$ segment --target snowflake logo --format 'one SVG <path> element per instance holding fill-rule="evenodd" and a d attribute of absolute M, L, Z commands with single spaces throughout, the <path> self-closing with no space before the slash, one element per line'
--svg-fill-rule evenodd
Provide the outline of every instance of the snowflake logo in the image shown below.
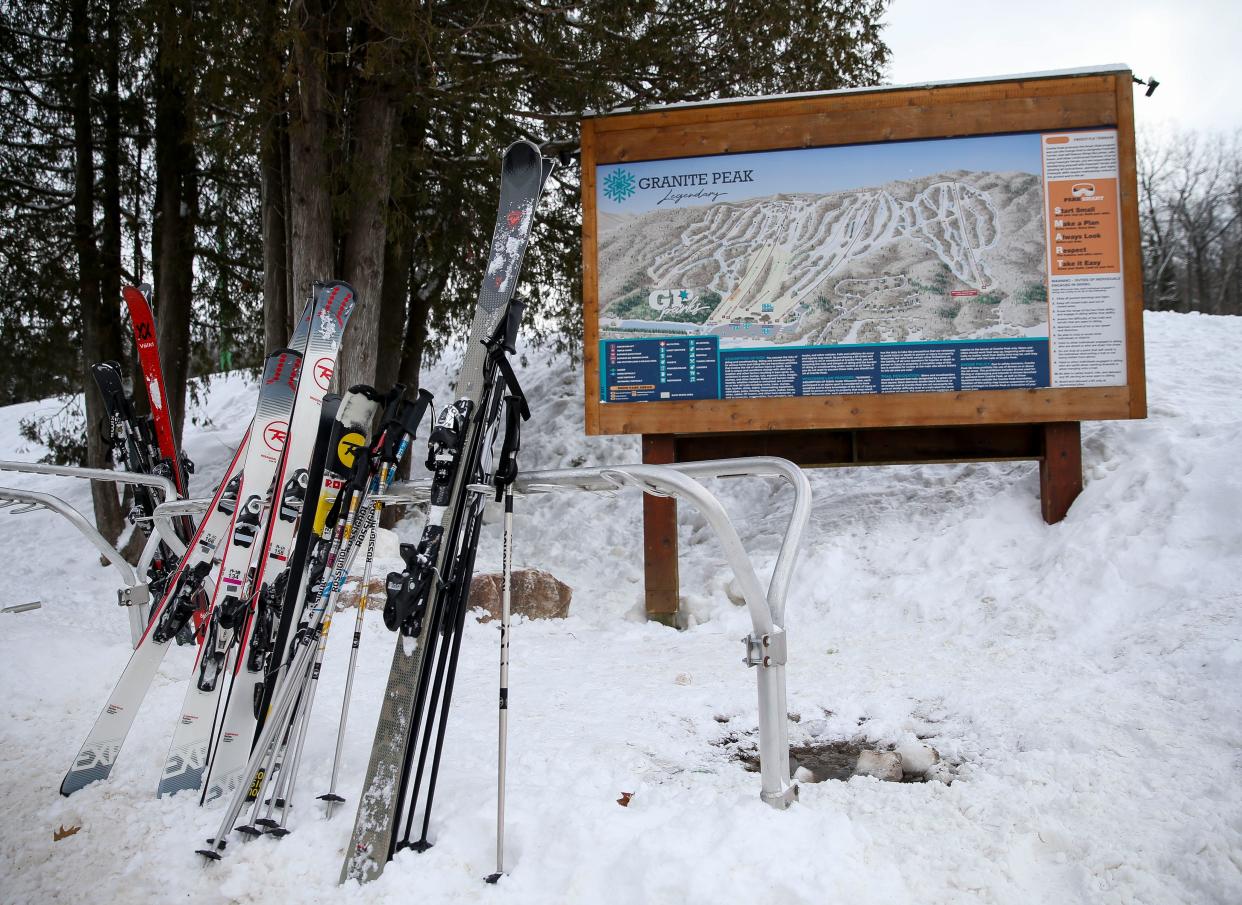
<path fill-rule="evenodd" d="M 605 197 L 616 202 L 622 202 L 635 193 L 636 183 L 634 175 L 627 170 L 619 168 L 612 171 L 604 180 L 604 193 Z"/>

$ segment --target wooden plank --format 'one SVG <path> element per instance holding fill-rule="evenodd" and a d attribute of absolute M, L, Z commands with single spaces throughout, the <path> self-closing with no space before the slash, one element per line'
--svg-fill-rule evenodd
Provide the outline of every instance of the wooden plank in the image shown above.
<path fill-rule="evenodd" d="M 1064 519 L 1071 505 L 1083 489 L 1082 472 L 1080 426 L 1079 422 L 1063 422 L 1043 425 L 1044 454 L 1040 464 L 1040 486 L 1042 515 L 1046 523 L 1053 524 Z"/>
<path fill-rule="evenodd" d="M 1119 185 L 1121 202 L 1122 260 L 1125 296 L 1127 383 L 1131 391 L 1129 418 L 1145 418 L 1147 414 L 1143 322 L 1143 288 L 1142 257 L 1133 108 L 1133 83 L 1130 77 L 1117 77 L 1116 82 L 1118 129 Z"/>
<path fill-rule="evenodd" d="M 909 428 L 860 430 L 855 432 L 854 455 L 856 464 L 905 464 L 947 462 L 1037 459 L 1042 451 L 1042 430 L 1034 425 L 986 425 L 963 427 Z"/>
<path fill-rule="evenodd" d="M 1032 98 L 987 99 L 949 103 L 933 102 L 878 109 L 862 115 L 854 109 L 830 109 L 812 116 L 808 112 L 706 123 L 667 124 L 655 127 L 598 134 L 592 165 L 790 148 L 803 148 L 933 137 L 954 137 L 1037 130 L 1054 130 L 1115 125 L 1117 96 L 1111 91 L 1089 94 Z"/>
<path fill-rule="evenodd" d="M 594 159 L 594 144 L 597 121 L 587 120 L 582 123 L 580 139 L 581 159 L 581 189 L 583 209 L 582 228 L 584 329 L 585 339 L 583 360 L 586 404 L 585 415 L 586 435 L 596 435 L 601 433 L 598 401 L 600 397 L 598 349 L 598 277 L 595 167 L 585 162 Z"/>
<path fill-rule="evenodd" d="M 695 122 L 730 122 L 757 118 L 804 114 L 819 115 L 827 111 L 843 110 L 867 113 L 893 107 L 917 106 L 944 101 L 983 99 L 998 100 L 1019 98 L 1063 97 L 1078 94 L 1113 92 L 1115 74 L 1102 74 L 1044 79 L 1030 79 L 894 89 L 878 86 L 872 91 L 864 90 L 806 96 L 789 96 L 666 108 L 632 113 L 614 114 L 591 118 L 599 135 L 616 131 L 629 131 Z"/>
<path fill-rule="evenodd" d="M 643 494 L 643 521 L 645 588 L 645 606 L 648 619 L 675 627 L 679 608 L 678 543 L 677 532 L 677 505 L 675 499 Z M 647 464 L 672 464 L 675 460 L 675 440 L 671 435 L 643 436 L 642 443 L 642 461 Z"/>
<path fill-rule="evenodd" d="M 971 426 L 824 431 L 818 430 L 676 436 L 676 460 L 680 462 L 762 455 L 783 457 L 805 467 L 1037 459 L 1043 456 L 1043 430 L 1037 425 L 985 425 Z"/>
<path fill-rule="evenodd" d="M 681 462 L 703 461 L 714 459 L 753 456 L 775 456 L 788 459 L 801 466 L 834 465 L 853 462 L 852 435 L 847 431 L 828 431 L 810 430 L 750 433 L 716 434 L 681 436 L 676 437 L 676 461 Z"/>
<path fill-rule="evenodd" d="M 598 431 L 605 434 L 646 433 L 685 433 L 918 426 L 1117 419 L 1130 417 L 1129 390 L 1125 387 L 1095 387 L 981 391 L 930 394 L 920 393 L 826 397 L 791 397 L 755 400 L 710 400 L 599 404 L 597 399 L 587 401 L 596 403 Z"/>

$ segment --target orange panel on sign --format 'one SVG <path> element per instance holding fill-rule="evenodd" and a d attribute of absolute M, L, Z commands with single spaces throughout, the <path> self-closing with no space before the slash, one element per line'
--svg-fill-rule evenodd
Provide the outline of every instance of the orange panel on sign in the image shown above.
<path fill-rule="evenodd" d="M 1057 276 L 1087 273 L 1120 273 L 1118 215 L 1119 207 L 1118 180 L 1114 178 L 1094 178 L 1081 180 L 1052 180 L 1047 183 L 1049 238 L 1051 274 Z"/>

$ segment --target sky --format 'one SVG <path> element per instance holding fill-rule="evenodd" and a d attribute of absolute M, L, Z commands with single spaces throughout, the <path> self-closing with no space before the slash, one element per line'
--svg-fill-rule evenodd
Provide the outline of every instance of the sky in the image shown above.
<path fill-rule="evenodd" d="M 1143 96 L 1142 86 L 1136 86 L 1135 115 L 1139 130 L 1172 128 L 1233 131 L 1242 127 L 1242 0 L 1126 0 L 1079 0 L 1075 3 L 1042 5 L 1048 12 L 1040 17 L 1041 5 L 983 0 L 893 0 L 885 18 L 884 39 L 892 51 L 886 80 L 893 84 L 987 76 L 1118 63 L 1128 64 L 1139 78 L 1156 77 L 1161 84 L 1151 99 Z"/>

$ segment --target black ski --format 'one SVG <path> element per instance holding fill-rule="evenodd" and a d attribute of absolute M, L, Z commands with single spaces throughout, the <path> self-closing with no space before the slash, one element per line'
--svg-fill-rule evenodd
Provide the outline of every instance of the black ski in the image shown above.
<path fill-rule="evenodd" d="M 439 412 L 429 440 L 428 466 L 434 472 L 428 523 L 418 544 L 402 545 L 406 571 L 390 577 L 384 622 L 399 632 L 355 824 L 340 878 L 367 881 L 379 875 L 397 847 L 403 816 L 405 829 L 400 843 L 425 847 L 434 783 L 452 688 L 461 619 L 473 567 L 485 495 L 477 489 L 489 483 L 490 464 L 485 460 L 500 420 L 501 402 L 506 387 L 518 392 L 505 352 L 511 352 L 522 309 L 513 297 L 539 197 L 553 166 L 532 142 L 519 141 L 504 153 L 499 209 L 488 263 L 452 401 Z M 420 839 L 411 844 L 410 831 L 418 803 L 427 755 L 435 745 Z M 415 759 L 421 767 L 411 782 Z"/>

